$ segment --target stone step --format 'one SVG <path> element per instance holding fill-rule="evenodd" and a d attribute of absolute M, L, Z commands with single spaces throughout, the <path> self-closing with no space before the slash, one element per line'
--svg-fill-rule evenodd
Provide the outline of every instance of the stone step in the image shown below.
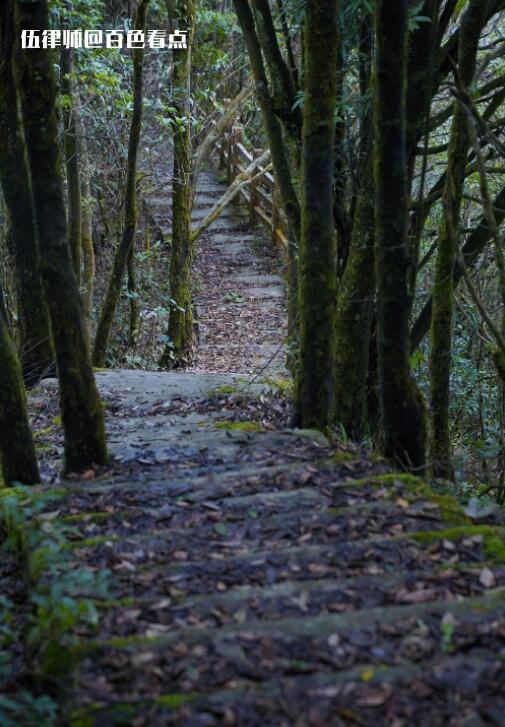
<path fill-rule="evenodd" d="M 227 626 L 207 628 L 193 626 L 146 637 L 112 638 L 105 641 L 91 641 L 81 646 L 85 652 L 104 651 L 108 649 L 138 649 L 153 648 L 164 649 L 183 642 L 189 645 L 204 644 L 234 643 L 239 640 L 250 642 L 254 634 L 254 643 L 266 638 L 284 640 L 291 638 L 299 640 L 310 639 L 322 640 L 337 634 L 343 641 L 353 632 L 361 632 L 357 645 L 366 650 L 371 650 L 374 645 L 372 634 L 378 629 L 387 633 L 390 627 L 409 622 L 414 626 L 419 620 L 430 621 L 443 633 L 442 620 L 447 613 L 452 615 L 451 621 L 476 625 L 486 632 L 484 625 L 495 619 L 495 627 L 498 631 L 505 626 L 505 586 L 489 590 L 486 594 L 457 600 L 453 598 L 436 601 L 431 600 L 419 603 L 375 607 L 335 614 L 325 614 L 315 617 L 289 617 L 273 621 L 255 620 Z"/>
<path fill-rule="evenodd" d="M 239 623 L 267 620 L 273 622 L 290 617 L 315 618 L 328 613 L 344 613 L 371 608 L 443 601 L 456 591 L 459 599 L 481 594 L 486 590 L 479 580 L 482 568 L 469 565 L 458 574 L 449 568 L 438 573 L 410 572 L 406 580 L 404 573 L 359 576 L 338 580 L 324 580 L 289 582 L 262 587 L 240 586 L 221 593 L 210 592 L 188 597 L 174 589 L 173 597 L 139 598 L 124 604 L 116 604 L 113 610 L 105 603 L 97 637 L 105 639 L 122 630 L 124 636 L 146 637 L 153 628 L 167 631 L 188 627 L 195 624 L 205 628 L 235 625 Z M 505 587 L 505 568 L 497 566 L 494 570 L 497 585 Z"/>
<path fill-rule="evenodd" d="M 117 701 L 109 703 L 105 697 L 93 705 L 74 713 L 71 717 L 80 724 L 90 720 L 97 727 L 125 724 L 127 719 L 132 724 L 156 723 L 160 724 L 233 725 L 252 727 L 256 725 L 330 725 L 359 724 L 373 726 L 391 724 L 396 714 L 397 724 L 412 724 L 412 713 L 423 717 L 417 724 L 440 726 L 442 714 L 468 716 L 467 725 L 500 724 L 505 702 L 498 685 L 505 679 L 505 665 L 490 650 L 477 654 L 446 655 L 435 660 L 395 665 L 380 665 L 374 668 L 366 665 L 326 672 L 296 673 L 297 662 L 293 659 L 293 673 L 287 677 L 260 681 L 236 677 L 231 688 L 222 687 L 206 692 L 201 687 L 193 692 L 167 691 L 167 685 L 156 696 L 143 695 L 135 697 L 125 694 Z M 303 662 L 298 662 L 298 672 L 303 671 Z"/>
<path fill-rule="evenodd" d="M 431 574 L 434 568 L 480 563 L 483 567 L 495 558 L 493 548 L 495 535 L 490 535 L 488 540 L 463 533 L 473 531 L 463 527 L 460 534 L 452 534 L 449 542 L 446 531 L 422 532 L 387 538 L 379 534 L 362 541 L 354 540 L 349 542 L 335 539 L 333 543 L 276 543 L 274 530 L 266 549 L 250 543 L 232 542 L 224 549 L 219 546 L 219 541 L 207 540 L 207 546 L 195 540 L 196 560 L 190 538 L 184 546 L 161 534 L 144 538 L 140 536 L 125 537 L 117 543 L 106 535 L 90 542 L 75 543 L 80 560 L 112 568 L 117 583 L 128 582 L 133 595 L 140 595 L 147 589 L 153 587 L 166 594 L 174 586 L 189 594 L 207 593 L 215 589 L 224 591 L 247 583 L 262 587 L 279 583 L 304 580 L 339 579 L 353 576 L 416 570 Z M 201 554 L 204 547 L 208 553 L 202 561 Z M 503 533 L 500 536 L 503 548 Z"/>

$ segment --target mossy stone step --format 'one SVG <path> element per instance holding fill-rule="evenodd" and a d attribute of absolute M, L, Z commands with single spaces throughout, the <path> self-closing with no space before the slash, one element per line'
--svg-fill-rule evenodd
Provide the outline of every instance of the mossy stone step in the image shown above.
<path fill-rule="evenodd" d="M 398 692 L 423 678 L 438 684 L 451 686 L 453 674 L 480 674 L 484 677 L 490 665 L 500 665 L 500 657 L 491 653 L 481 654 L 446 656 L 428 662 L 403 664 L 396 666 L 381 665 L 372 667 L 365 665 L 328 673 L 314 673 L 258 682 L 239 678 L 235 680 L 233 688 L 218 689 L 210 692 L 173 692 L 151 697 L 133 697 L 111 704 L 102 703 L 98 700 L 93 704 L 70 715 L 69 727 L 116 727 L 120 725 L 133 724 L 135 719 L 148 718 L 160 721 L 167 718 L 169 724 L 177 724 L 177 715 L 184 719 L 190 719 L 190 713 L 196 725 L 199 718 L 223 716 L 240 701 L 250 705 L 257 701 L 262 711 L 258 716 L 262 724 L 275 724 L 266 721 L 265 702 L 270 700 L 280 708 L 288 699 L 304 700 L 305 704 L 313 702 L 321 703 L 356 699 L 356 693 L 374 692 L 376 707 L 381 708 L 381 700 L 377 698 L 377 687 L 391 685 Z M 372 703 L 366 711 L 373 721 L 367 724 L 379 724 L 373 716 L 374 711 Z M 426 708 L 426 696 L 418 698 L 422 710 Z M 461 697 L 467 685 L 460 679 Z M 450 696 L 454 699 L 458 690 L 452 687 Z M 357 724 L 365 724 L 362 712 L 361 719 Z M 343 686 L 347 687 L 347 695 L 341 691 Z M 413 694 L 408 701 L 415 702 L 416 698 Z M 215 720 L 208 724 L 218 725 Z M 474 697 L 470 691 L 470 701 Z M 354 714 L 349 709 L 348 716 Z"/>
<path fill-rule="evenodd" d="M 296 637 L 315 638 L 320 639 L 378 624 L 382 627 L 396 624 L 405 619 L 425 619 L 429 616 L 438 620 L 447 612 L 457 619 L 473 622 L 479 617 L 499 615 L 503 618 L 505 614 L 505 586 L 490 590 L 485 595 L 455 600 L 428 601 L 420 604 L 394 605 L 357 610 L 308 618 L 302 617 L 292 617 L 270 621 L 247 621 L 242 624 L 209 628 L 191 627 L 176 629 L 162 635 L 150 637 L 137 637 L 113 638 L 103 641 L 89 641 L 78 648 L 81 654 L 112 649 L 126 649 L 161 648 L 182 642 L 189 644 L 217 643 L 223 640 L 228 641 L 243 638 L 249 641 L 252 634 L 258 639 L 265 637 L 275 638 Z"/>

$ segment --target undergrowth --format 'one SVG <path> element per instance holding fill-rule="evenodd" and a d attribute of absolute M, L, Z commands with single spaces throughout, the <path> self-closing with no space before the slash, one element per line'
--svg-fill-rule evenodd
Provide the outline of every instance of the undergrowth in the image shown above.
<path fill-rule="evenodd" d="M 24 486 L 0 489 L 0 555 L 15 560 L 26 583 L 26 601 L 21 619 L 19 604 L 4 596 L 0 597 L 0 726 L 7 727 L 21 724 L 44 727 L 56 724 L 57 706 L 51 695 L 65 687 L 74 670 L 78 643 L 77 630 L 81 625 L 95 626 L 99 618 L 94 600 L 106 598 L 108 573 L 104 570 L 97 573 L 86 567 L 77 566 L 68 545 L 68 536 L 73 533 L 73 527 L 59 519 L 59 510 L 50 508 L 57 506 L 58 491 L 34 492 Z M 21 671 L 14 662 L 21 652 L 24 664 Z M 13 682 L 13 674 L 18 672 L 20 677 Z"/>

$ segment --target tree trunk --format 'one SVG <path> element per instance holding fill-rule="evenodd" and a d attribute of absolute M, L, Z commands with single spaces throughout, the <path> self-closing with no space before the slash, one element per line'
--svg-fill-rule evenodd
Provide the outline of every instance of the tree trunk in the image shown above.
<path fill-rule="evenodd" d="M 458 247 L 460 210 L 470 141 L 466 111 L 456 102 L 449 144 L 448 163 L 443 199 L 443 219 L 439 233 L 438 248 L 433 295 L 433 309 L 431 331 L 430 375 L 431 385 L 431 399 L 430 403 L 432 431 L 430 455 L 435 476 L 454 479 L 451 457 L 449 414 L 454 285 L 453 278 Z M 459 61 L 458 71 L 463 88 L 469 88 L 475 73 L 480 35 L 485 22 L 487 0 L 470 0 L 469 7 L 461 22 L 458 55 Z"/>
<path fill-rule="evenodd" d="M 300 246 L 300 274 L 299 279 L 300 305 L 300 365 L 297 380 L 295 406 L 295 422 L 304 427 L 324 427 L 332 423 L 334 396 L 335 330 L 335 313 L 337 289 L 336 268 L 336 245 L 333 217 L 333 148 L 335 124 L 334 119 L 337 85 L 336 81 L 338 18 L 336 0 L 308 0 L 305 18 L 305 95 L 303 116 L 302 177 L 302 232 Z"/>
<path fill-rule="evenodd" d="M 143 110 L 143 69 L 144 51 L 141 47 L 134 50 L 133 71 L 133 109 L 130 129 L 124 207 L 124 220 L 121 241 L 116 253 L 107 292 L 101 313 L 96 335 L 93 354 L 94 366 L 103 367 L 106 362 L 107 351 L 112 327 L 121 292 L 121 288 L 127 264 L 130 249 L 133 244 L 137 220 L 136 197 L 136 178 L 138 150 L 141 133 Z M 145 30 L 147 6 L 150 0 L 140 0 L 136 15 L 135 28 L 139 30 Z"/>
<path fill-rule="evenodd" d="M 81 221 L 81 242 L 83 262 L 82 297 L 88 347 L 91 347 L 93 303 L 95 272 L 95 257 L 93 243 L 93 197 L 91 189 L 91 174 L 86 132 L 82 116 L 78 115 L 78 127 L 80 147 L 81 169 L 81 196 L 82 200 L 81 209 L 82 214 Z"/>
<path fill-rule="evenodd" d="M 348 436 L 356 440 L 362 439 L 367 430 L 367 384 L 369 357 L 369 348 L 375 299 L 374 248 L 374 189 L 371 159 L 365 169 L 354 221 L 349 256 L 343 276 L 339 286 L 336 320 L 335 421 L 342 425 Z"/>
<path fill-rule="evenodd" d="M 193 171 L 191 121 L 191 74 L 192 52 L 191 44 L 196 13 L 196 0 L 179 0 L 176 9 L 180 25 L 189 29 L 187 50 L 178 51 L 173 73 L 173 97 L 172 102 L 178 117 L 184 119 L 174 136 L 174 153 L 172 199 L 172 240 L 170 266 L 170 294 L 174 303 L 170 311 L 167 335 L 170 340 L 163 353 L 160 363 L 165 368 L 182 367 L 191 361 L 194 337 L 192 294 L 192 274 L 194 247 L 191 232 L 191 219 L 193 199 Z"/>
<path fill-rule="evenodd" d="M 296 97 L 296 90 L 291 73 L 281 54 L 271 13 L 269 0 L 253 0 L 252 5 L 254 10 L 258 32 L 258 37 L 266 60 L 271 82 L 273 107 L 278 117 L 282 122 L 287 133 L 299 150 L 300 144 L 302 121 L 302 116 L 299 106 L 295 105 Z"/>
<path fill-rule="evenodd" d="M 367 382 L 369 367 L 369 350 L 375 298 L 374 249 L 374 190 L 372 160 L 372 117 L 370 109 L 366 106 L 362 111 L 360 127 L 359 167 L 358 174 L 361 180 L 356 191 L 358 196 L 352 223 L 352 233 L 343 274 L 339 284 L 336 320 L 335 421 L 341 425 L 349 436 L 359 441 L 367 431 Z M 365 11 L 360 26 L 360 89 L 363 97 L 367 98 L 370 90 L 372 61 L 373 15 Z M 342 211 L 345 195 L 341 192 L 340 206 L 341 210 L 336 219 L 343 219 L 347 216 Z M 339 254 L 340 262 L 345 263 L 344 254 Z"/>
<path fill-rule="evenodd" d="M 78 111 L 73 89 L 72 75 L 74 49 L 62 47 L 60 54 L 60 92 L 62 99 L 63 143 L 65 162 L 67 185 L 69 239 L 74 270 L 79 286 L 80 284 L 81 260 L 81 225 L 82 221 L 81 200 L 81 188 L 77 115 Z M 69 0 L 65 0 L 64 5 L 68 12 L 73 4 Z"/>
<path fill-rule="evenodd" d="M 54 368 L 54 356 L 49 315 L 44 298 L 37 241 L 37 237 L 30 185 L 29 171 L 18 108 L 17 97 L 12 67 L 15 35 L 13 24 L 14 0 L 4 0 L 0 7 L 0 179 L 8 214 L 13 245 L 21 339 L 20 343 L 23 375 L 27 385 L 35 385 L 44 375 L 49 375 Z"/>
<path fill-rule="evenodd" d="M 51 53 L 46 48 L 18 54 L 15 67 L 23 114 L 24 130 L 27 145 L 44 286 L 50 314 L 55 345 L 60 389 L 60 404 L 65 435 L 65 468 L 67 472 L 83 470 L 93 465 L 104 465 L 107 461 L 103 411 L 94 380 L 87 347 L 80 296 L 71 260 L 66 220 L 58 139 L 58 125 L 56 111 L 56 90 Z M 38 0 L 28 3 L 16 0 L 15 5 L 18 29 L 44 29 L 49 27 L 47 0 Z"/>
<path fill-rule="evenodd" d="M 140 312 L 138 294 L 138 287 L 135 250 L 134 245 L 132 245 L 129 252 L 127 264 L 128 278 L 127 284 L 129 299 L 129 321 L 128 344 L 129 348 L 135 348 L 138 338 L 140 326 Z"/>
<path fill-rule="evenodd" d="M 466 267 L 470 268 L 474 266 L 489 242 L 491 237 L 491 231 L 484 215 L 463 246 L 461 251 Z M 411 338 L 411 350 L 415 351 L 430 330 L 433 298 L 429 297 L 412 327 Z M 496 222 L 500 227 L 505 219 L 505 187 L 495 198 L 493 204 Z M 465 275 L 462 267 L 457 260 L 453 272 L 453 288 L 455 289 Z"/>
<path fill-rule="evenodd" d="M 7 322 L 0 311 L 0 370 L 2 374 L 2 383 L 0 387 L 0 461 L 3 483 L 7 486 L 15 482 L 30 485 L 38 483 L 40 479 L 33 440 L 27 414 L 26 397 L 22 377 L 21 369 L 15 348 L 8 331 Z M 0 287 L 0 298 L 3 299 L 3 292 Z"/>
<path fill-rule="evenodd" d="M 408 284 L 411 264 L 408 236 L 408 196 L 405 111 L 407 55 L 408 0 L 376 0 L 376 36 L 377 48 L 374 121 L 374 160 L 376 196 L 375 239 L 378 301 L 378 349 L 379 395 L 382 420 L 382 453 L 402 468 L 423 472 L 425 464 L 425 424 L 422 400 L 410 373 L 408 320 L 411 306 Z"/>

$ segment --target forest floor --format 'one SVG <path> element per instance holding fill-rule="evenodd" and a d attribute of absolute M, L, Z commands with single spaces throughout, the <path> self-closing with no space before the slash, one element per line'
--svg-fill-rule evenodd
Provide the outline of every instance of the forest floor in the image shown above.
<path fill-rule="evenodd" d="M 331 441 L 319 433 L 287 428 L 287 400 L 266 366 L 275 348 L 282 345 L 280 295 L 249 295 L 253 288 L 278 289 L 277 271 L 255 267 L 255 233 L 242 231 L 238 243 L 234 222 L 209 232 L 207 248 L 200 247 L 201 287 L 199 293 L 201 347 L 195 368 L 191 372 L 99 371 L 96 379 L 106 405 L 109 443 L 114 459 L 108 471 L 88 471 L 78 480 L 57 481 L 54 468 L 61 454 L 55 381 L 44 381 L 30 400 L 35 423 L 51 423 L 37 435 L 40 448 L 46 446 L 45 474 L 51 483 L 40 489 L 49 498 L 31 524 L 57 540 L 71 572 L 91 576 L 80 585 L 99 615 L 93 625 L 83 619 L 68 623 L 51 662 L 58 678 L 62 723 L 78 727 L 120 725 L 256 726 L 357 725 L 503 725 L 505 703 L 505 522 L 500 512 L 478 512 L 434 491 L 418 478 L 390 473 L 384 463 L 353 445 Z M 36 580 L 25 583 L 7 558 L 0 567 L 6 593 L 15 601 L 57 586 L 62 568 L 43 567 L 33 553 L 27 563 L 39 563 Z M 260 325 L 265 345 L 252 365 L 243 343 Z M 221 314 L 223 292 L 218 285 L 220 272 L 230 304 L 218 337 L 211 325 Z M 33 677 L 20 661 L 11 678 L 11 689 Z M 63 681 L 65 649 L 75 659 L 73 678 Z M 106 592 L 98 593 L 92 578 L 106 580 Z M 230 350 L 233 354 L 230 373 L 222 373 Z M 222 258 L 221 245 L 238 258 Z M 264 375 L 250 377 L 257 365 Z"/>

